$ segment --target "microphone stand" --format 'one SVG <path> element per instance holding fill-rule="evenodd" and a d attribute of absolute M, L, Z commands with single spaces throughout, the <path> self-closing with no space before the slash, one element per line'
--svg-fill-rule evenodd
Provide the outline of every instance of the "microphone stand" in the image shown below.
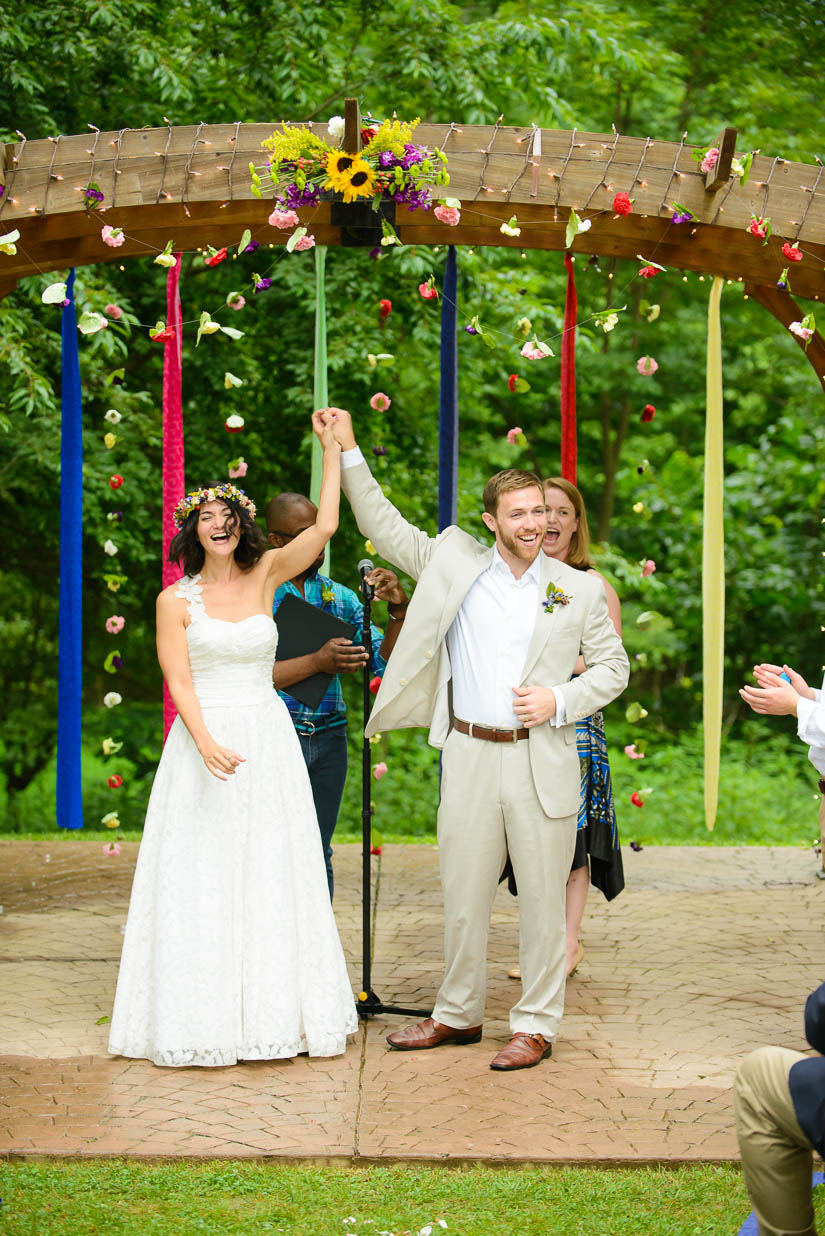
<path fill-rule="evenodd" d="M 412 1009 L 384 1003 L 373 990 L 371 984 L 371 804 L 371 759 L 370 744 L 365 732 L 371 710 L 372 700 L 370 689 L 372 658 L 371 607 L 374 589 L 362 575 L 361 590 L 363 605 L 363 626 L 360 640 L 368 655 L 363 671 L 362 796 L 362 982 L 357 1004 L 359 1019 L 366 1020 L 382 1013 L 393 1013 L 418 1017 L 430 1017 L 431 1010 Z"/>

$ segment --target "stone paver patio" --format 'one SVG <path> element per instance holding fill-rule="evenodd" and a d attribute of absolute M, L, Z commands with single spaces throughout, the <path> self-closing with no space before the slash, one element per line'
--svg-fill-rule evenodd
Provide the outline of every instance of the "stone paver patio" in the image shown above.
<path fill-rule="evenodd" d="M 4 1156 L 274 1157 L 354 1162 L 402 1160 L 591 1163 L 714 1161 L 736 1158 L 730 1089 L 735 1064 L 754 1046 L 770 1041 L 803 1050 L 802 1004 L 821 977 L 823 884 L 816 879 L 812 851 L 788 848 L 649 848 L 624 854 L 628 888 L 611 906 L 593 891 L 584 923 L 585 959 L 569 985 L 562 1033 L 551 1060 L 534 1069 L 510 1074 L 491 1073 L 488 1062 L 507 1038 L 507 1012 L 516 990 L 505 974 L 516 958 L 517 906 L 500 889 L 489 940 L 487 1019 L 481 1044 L 405 1054 L 386 1051 L 383 1035 L 406 1019 L 386 1016 L 363 1024 L 343 1059 L 241 1064 L 231 1068 L 164 1070 L 145 1062 L 107 1056 L 108 1026 L 94 1023 L 110 1012 L 137 845 L 124 843 L 120 858 L 106 858 L 98 842 L 62 841 L 49 843 L 0 842 L 0 1152 Z M 375 917 L 373 988 L 385 1002 L 429 1009 L 441 974 L 440 903 L 436 851 L 430 846 L 387 846 L 373 862 Z M 336 913 L 356 992 L 360 986 L 360 849 L 345 844 L 336 850 Z"/>

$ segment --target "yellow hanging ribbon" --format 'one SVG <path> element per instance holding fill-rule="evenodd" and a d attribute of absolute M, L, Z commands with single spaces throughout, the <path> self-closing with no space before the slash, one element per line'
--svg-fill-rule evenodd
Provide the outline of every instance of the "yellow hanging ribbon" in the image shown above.
<path fill-rule="evenodd" d="M 724 672 L 724 629 L 725 607 L 723 492 L 724 486 L 724 448 L 720 303 L 724 279 L 716 276 L 709 297 L 706 381 L 706 424 L 704 470 L 702 594 L 703 598 L 703 660 L 704 798 L 706 827 L 711 832 L 715 825 L 718 803 Z"/>

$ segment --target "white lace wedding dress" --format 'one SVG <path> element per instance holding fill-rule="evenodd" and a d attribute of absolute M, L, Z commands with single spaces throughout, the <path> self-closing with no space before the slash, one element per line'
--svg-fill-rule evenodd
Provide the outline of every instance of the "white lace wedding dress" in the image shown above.
<path fill-rule="evenodd" d="M 199 575 L 181 580 L 177 593 L 189 602 L 188 648 L 193 680 L 208 730 L 215 740 L 247 758 L 224 782 L 210 774 L 180 716 L 173 723 L 155 776 L 133 885 L 108 1046 L 112 1054 L 145 1058 L 166 1066 L 226 1066 L 238 1061 L 341 1054 L 358 1021 L 329 897 L 322 846 L 306 767 L 288 711 L 272 685 L 271 671 L 278 633 L 272 618 L 259 613 L 237 623 L 209 618 L 200 597 Z"/>

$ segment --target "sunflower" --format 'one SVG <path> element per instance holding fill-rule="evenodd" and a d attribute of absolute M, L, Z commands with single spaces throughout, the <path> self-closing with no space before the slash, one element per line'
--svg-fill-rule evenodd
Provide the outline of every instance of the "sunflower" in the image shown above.
<path fill-rule="evenodd" d="M 349 154 L 339 151 L 334 151 L 328 157 L 326 167 L 327 179 L 324 186 L 342 194 L 344 202 L 352 202 L 361 197 L 373 197 L 375 192 L 375 177 L 374 170 L 360 154 Z"/>

